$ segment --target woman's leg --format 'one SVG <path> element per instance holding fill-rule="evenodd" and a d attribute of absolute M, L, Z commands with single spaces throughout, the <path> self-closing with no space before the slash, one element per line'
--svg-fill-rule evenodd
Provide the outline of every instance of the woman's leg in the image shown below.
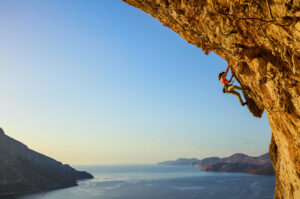
<path fill-rule="evenodd" d="M 234 89 L 241 90 L 243 90 L 242 87 L 234 85 L 232 85 Z"/>
<path fill-rule="evenodd" d="M 232 85 L 234 86 L 229 86 L 228 89 L 228 93 L 230 93 L 237 96 L 239 101 L 241 105 L 244 105 L 244 103 L 241 97 L 240 93 L 239 93 L 233 89 L 237 86 Z"/>

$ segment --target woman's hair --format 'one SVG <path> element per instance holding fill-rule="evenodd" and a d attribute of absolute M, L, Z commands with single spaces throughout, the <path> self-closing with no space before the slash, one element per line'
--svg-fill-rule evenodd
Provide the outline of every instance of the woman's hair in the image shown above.
<path fill-rule="evenodd" d="M 219 79 L 220 80 L 222 76 L 225 72 L 220 72 L 222 73 L 219 73 L 218 77 Z"/>

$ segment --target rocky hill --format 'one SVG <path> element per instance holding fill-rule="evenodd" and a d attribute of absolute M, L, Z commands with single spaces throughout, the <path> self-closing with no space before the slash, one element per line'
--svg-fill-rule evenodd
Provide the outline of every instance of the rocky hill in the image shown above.
<path fill-rule="evenodd" d="M 269 153 L 267 153 L 257 157 L 252 157 L 241 153 L 237 153 L 225 158 L 212 157 L 205 158 L 201 160 L 194 158 L 189 159 L 185 158 L 180 158 L 176 160 L 172 161 L 166 161 L 157 163 L 161 165 L 184 166 L 201 167 L 202 172 L 203 171 L 228 172 L 244 172 L 254 174 L 269 175 L 273 175 L 274 171 L 269 157 Z"/>
<path fill-rule="evenodd" d="M 69 187 L 78 185 L 76 180 L 93 178 L 93 176 L 87 172 L 77 171 L 68 165 L 65 165 L 55 160 L 30 149 L 24 144 L 5 135 L 2 129 L 0 129 L 0 196 L 12 195 L 17 194 L 35 192 Z"/>
<path fill-rule="evenodd" d="M 201 169 L 202 171 L 206 171 L 225 172 L 244 172 L 252 174 L 268 175 L 272 175 L 274 174 L 273 169 L 271 164 L 261 165 L 252 164 L 243 162 L 227 163 L 229 162 L 217 162 L 206 166 Z"/>
<path fill-rule="evenodd" d="M 226 158 L 222 158 L 210 164 L 204 165 L 203 166 L 202 171 L 208 171 L 229 172 L 245 172 L 253 174 L 273 175 L 274 173 L 271 162 L 269 158 L 269 153 L 256 157 L 252 157 L 244 154 L 238 153 L 233 155 Z"/>
<path fill-rule="evenodd" d="M 240 162 L 249 163 L 258 165 L 271 164 L 269 156 L 269 153 L 264 154 L 256 157 L 249 156 L 241 153 L 237 153 L 225 158 L 222 158 L 218 161 L 221 162 L 233 163 Z"/>
<path fill-rule="evenodd" d="M 294 0 L 178 0 L 122 0 L 148 13 L 176 32 L 188 42 L 200 48 L 207 54 L 212 51 L 227 61 L 238 82 L 244 89 L 243 93 L 248 102 L 248 107 L 254 116 L 261 117 L 263 112 L 266 111 L 272 131 L 272 138 L 270 146 L 270 155 L 276 178 L 275 198 L 284 199 L 300 199 L 300 70 L 300 0 Z"/>
<path fill-rule="evenodd" d="M 192 165 L 190 166 L 195 167 L 202 167 L 216 162 L 220 160 L 220 158 L 218 157 L 207 157 L 209 158 L 205 158 L 196 162 L 192 163 Z"/>

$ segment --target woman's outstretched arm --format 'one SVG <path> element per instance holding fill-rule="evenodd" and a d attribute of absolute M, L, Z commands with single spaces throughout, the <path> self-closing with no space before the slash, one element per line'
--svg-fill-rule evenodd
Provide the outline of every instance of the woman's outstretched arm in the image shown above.
<path fill-rule="evenodd" d="M 231 79 L 230 77 L 229 84 L 231 82 L 234 76 L 232 73 Z"/>
<path fill-rule="evenodd" d="M 227 74 L 229 70 L 229 64 L 228 66 L 224 74 L 223 73 L 223 78 L 226 78 Z"/>

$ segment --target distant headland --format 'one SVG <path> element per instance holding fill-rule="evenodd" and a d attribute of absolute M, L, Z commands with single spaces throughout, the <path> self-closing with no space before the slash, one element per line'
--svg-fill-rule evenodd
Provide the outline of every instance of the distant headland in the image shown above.
<path fill-rule="evenodd" d="M 202 172 L 203 171 L 226 172 L 243 172 L 252 174 L 269 175 L 274 175 L 274 171 L 269 157 L 269 153 L 264 154 L 256 157 L 249 156 L 245 154 L 240 153 L 236 153 L 228 157 L 223 158 L 215 157 L 211 157 L 205 158 L 200 160 L 196 158 L 186 159 L 188 158 L 180 158 L 176 160 L 172 161 L 168 161 L 160 162 L 157 164 L 165 165 L 188 166 L 197 167 L 201 167 Z"/>
<path fill-rule="evenodd" d="M 22 143 L 5 135 L 4 131 L 0 127 L 0 165 L 1 163 L 0 172 L 0 197 L 4 196 L 43 191 L 71 187 L 77 185 L 77 180 L 94 178 L 91 174 L 83 171 L 78 171 L 68 165 L 64 164 L 44 155 L 30 149 Z"/>

